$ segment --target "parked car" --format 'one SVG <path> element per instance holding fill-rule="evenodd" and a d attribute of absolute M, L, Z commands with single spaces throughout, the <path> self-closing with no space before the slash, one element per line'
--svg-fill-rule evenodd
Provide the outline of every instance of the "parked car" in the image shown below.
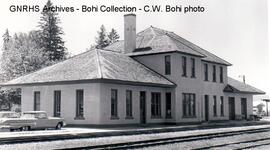
<path fill-rule="evenodd" d="M 7 111 L 3 112 L 0 112 L 0 129 L 3 130 L 8 130 L 12 131 L 17 130 L 26 130 L 25 127 L 28 127 L 30 125 L 36 124 L 35 123 L 34 119 L 28 119 L 20 118 L 20 114 L 15 112 Z"/>
<path fill-rule="evenodd" d="M 28 112 L 23 112 L 22 117 L 20 118 L 32 120 L 34 119 L 35 120 L 35 124 L 29 124 L 29 126 L 26 126 L 28 130 L 29 129 L 44 129 L 51 128 L 60 129 L 64 126 L 66 125 L 63 118 L 55 117 L 48 117 L 46 112 L 44 111 L 26 111 Z"/>
<path fill-rule="evenodd" d="M 0 120 L 0 129 L 8 129 L 11 131 L 18 130 L 22 131 L 26 131 L 32 129 L 45 129 L 50 128 L 61 129 L 65 124 L 64 119 L 56 117 L 48 117 L 46 112 L 44 111 L 30 111 L 26 112 L 23 112 L 21 118 L 20 116 L 16 117 L 11 117 L 16 115 L 11 115 L 12 113 L 8 114 L 10 115 L 4 114 L 2 114 L 3 118 L 1 119 Z M 5 116 L 10 116 L 8 117 Z M 1 116 L 1 112 L 0 114 Z"/>

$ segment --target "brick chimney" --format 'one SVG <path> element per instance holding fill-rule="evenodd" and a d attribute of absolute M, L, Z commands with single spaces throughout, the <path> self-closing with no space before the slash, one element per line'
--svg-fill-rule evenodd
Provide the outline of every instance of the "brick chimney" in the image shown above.
<path fill-rule="evenodd" d="M 125 15 L 124 16 L 124 52 L 126 53 L 130 53 L 134 51 L 136 47 L 136 15 L 134 14 L 127 14 Z"/>

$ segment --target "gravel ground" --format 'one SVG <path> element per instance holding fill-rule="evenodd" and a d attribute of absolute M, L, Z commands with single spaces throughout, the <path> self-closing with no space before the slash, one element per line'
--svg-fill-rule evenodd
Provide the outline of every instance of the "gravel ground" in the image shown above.
<path fill-rule="evenodd" d="M 133 141 L 162 138 L 181 136 L 201 134 L 213 132 L 215 133 L 225 131 L 231 131 L 245 129 L 251 129 L 261 127 L 269 127 L 269 125 L 264 125 L 262 126 L 240 127 L 224 128 L 220 129 L 198 130 L 189 131 L 173 132 L 168 133 L 150 134 L 146 134 L 127 136 L 117 136 L 111 137 L 93 138 L 84 139 L 68 140 L 56 141 L 46 142 L 26 143 L 22 144 L 2 145 L 0 145 L 0 149 L 21 150 L 21 149 L 26 150 L 32 150 L 36 149 L 45 150 L 52 149 L 67 148 L 74 147 L 74 145 L 78 146 L 85 146 L 103 144 Z M 242 141 L 240 140 L 259 138 L 266 137 L 270 137 L 270 132 L 266 132 L 264 133 L 260 133 L 252 135 L 249 135 L 235 136 L 232 138 L 219 138 L 212 140 L 205 140 L 193 142 L 186 142 L 186 143 L 166 145 L 165 147 L 162 147 L 162 149 L 175 149 L 173 148 L 180 149 L 187 149 L 199 147 L 202 145 L 207 146 L 215 144 L 220 144 L 231 142 Z M 160 147 L 154 147 L 151 149 L 160 149 Z M 37 131 L 37 132 L 41 132 L 42 131 Z M 31 131 L 34 132 L 36 131 Z"/>
<path fill-rule="evenodd" d="M 263 133 L 248 134 L 242 135 L 231 136 L 229 137 L 216 138 L 209 140 L 203 140 L 192 142 L 187 142 L 171 144 L 159 146 L 151 147 L 147 148 L 143 148 L 143 150 L 161 150 L 159 149 L 166 150 L 170 150 L 187 149 L 185 150 L 192 149 L 199 149 L 199 148 L 215 146 L 215 145 L 228 144 L 230 143 L 230 145 L 218 147 L 209 148 L 212 149 L 218 150 L 216 149 L 225 150 L 229 150 L 239 148 L 243 148 L 249 146 L 257 145 L 268 143 L 270 144 L 270 140 L 259 141 L 257 142 L 241 143 L 239 144 L 238 142 L 248 141 L 253 140 L 266 138 L 270 138 L 270 132 L 265 132 Z M 264 146 L 253 148 L 254 149 L 268 149 L 270 148 L 269 144 L 268 146 Z M 238 144 L 233 144 L 236 143 Z"/>

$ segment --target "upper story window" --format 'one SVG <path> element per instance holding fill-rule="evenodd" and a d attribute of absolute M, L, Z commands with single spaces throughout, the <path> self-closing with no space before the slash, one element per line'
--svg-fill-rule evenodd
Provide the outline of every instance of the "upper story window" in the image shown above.
<path fill-rule="evenodd" d="M 217 66 L 213 65 L 213 71 L 212 69 L 213 73 L 212 71 L 213 75 L 213 82 L 216 82 L 216 67 Z"/>
<path fill-rule="evenodd" d="M 191 77 L 194 78 L 195 78 L 195 59 L 193 58 L 191 58 Z"/>
<path fill-rule="evenodd" d="M 223 68 L 224 67 L 220 66 L 220 83 L 223 83 Z"/>
<path fill-rule="evenodd" d="M 186 65 L 187 65 L 186 58 L 185 56 L 182 56 L 182 76 L 186 77 L 187 76 Z"/>
<path fill-rule="evenodd" d="M 208 64 L 205 63 L 204 66 L 204 80 L 207 81 L 208 81 Z"/>
<path fill-rule="evenodd" d="M 165 57 L 165 75 L 170 75 L 171 73 L 171 57 L 172 56 L 168 55 L 166 56 Z"/>

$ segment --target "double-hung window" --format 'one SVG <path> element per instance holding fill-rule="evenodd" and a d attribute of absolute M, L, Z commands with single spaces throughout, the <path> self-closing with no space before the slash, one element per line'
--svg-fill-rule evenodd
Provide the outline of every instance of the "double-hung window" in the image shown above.
<path fill-rule="evenodd" d="M 127 90 L 126 93 L 126 118 L 132 118 L 132 91 L 131 90 Z"/>
<path fill-rule="evenodd" d="M 81 119 L 83 119 L 84 115 L 84 92 L 81 88 L 80 90 L 76 90 L 76 118 Z"/>
<path fill-rule="evenodd" d="M 152 92 L 151 95 L 151 116 L 154 117 L 161 117 L 161 93 L 157 92 Z"/>
<path fill-rule="evenodd" d="M 182 104 L 183 106 L 183 117 L 195 117 L 196 115 L 196 98 L 195 94 L 191 93 L 184 93 L 182 94 L 183 98 Z"/>

